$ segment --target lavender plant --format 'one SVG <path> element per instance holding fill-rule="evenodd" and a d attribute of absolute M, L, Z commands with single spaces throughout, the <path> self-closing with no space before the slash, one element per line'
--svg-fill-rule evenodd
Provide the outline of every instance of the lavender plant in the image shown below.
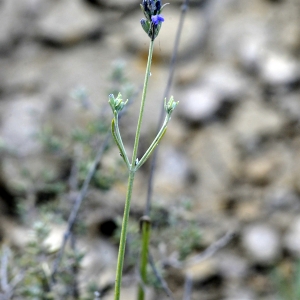
<path fill-rule="evenodd" d="M 124 101 L 120 92 L 116 98 L 113 94 L 109 95 L 109 101 L 113 114 L 113 118 L 111 126 L 112 135 L 119 149 L 121 157 L 123 158 L 128 170 L 128 182 L 121 233 L 116 273 L 115 292 L 114 299 L 116 300 L 120 299 L 122 276 L 127 233 L 127 230 L 134 179 L 137 171 L 147 160 L 159 143 L 165 133 L 172 114 L 178 103 L 174 101 L 173 97 L 170 98 L 168 102 L 165 97 L 164 106 L 166 114 L 165 119 L 158 133 L 144 155 L 139 159 L 137 155 L 138 148 L 146 98 L 151 66 L 154 42 L 160 31 L 164 19 L 161 14 L 162 11 L 167 4 L 162 5 L 161 0 L 142 0 L 141 8 L 145 16 L 141 21 L 141 25 L 143 29 L 150 38 L 150 42 L 142 96 L 138 120 L 131 162 L 126 152 L 120 132 L 118 122 L 120 113 L 127 103 L 128 100 Z M 148 247 L 146 243 L 149 243 L 149 235 L 143 247 Z M 147 255 L 144 255 L 143 261 L 147 261 Z M 138 297 L 143 300 L 143 295 Z M 142 278 L 143 280 L 143 274 L 141 274 Z"/>

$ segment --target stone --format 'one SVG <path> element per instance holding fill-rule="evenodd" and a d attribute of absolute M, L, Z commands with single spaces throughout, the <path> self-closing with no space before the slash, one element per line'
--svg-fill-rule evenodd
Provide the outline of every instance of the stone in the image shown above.
<path fill-rule="evenodd" d="M 219 96 L 218 92 L 210 86 L 198 86 L 200 87 L 195 87 L 188 90 L 184 93 L 184 97 L 182 101 L 180 101 L 180 105 L 178 107 L 178 112 L 182 118 L 191 123 L 201 123 L 206 121 L 212 118 L 216 113 L 220 107 L 222 103 L 222 101 Z"/>
<path fill-rule="evenodd" d="M 263 16 L 268 8 L 264 1 L 251 1 L 251 3 L 246 1 L 226 0 L 221 2 L 212 2 L 211 7 L 211 14 L 213 18 L 212 24 L 210 29 L 209 42 L 211 49 L 213 55 L 223 60 L 235 60 L 239 51 L 239 45 L 246 37 L 253 38 L 251 37 L 264 39 L 268 38 L 265 22 L 262 21 Z"/>
<path fill-rule="evenodd" d="M 262 208 L 261 207 L 261 203 L 257 201 L 252 201 L 241 201 L 239 204 L 238 202 L 237 211 L 236 217 L 241 221 L 244 222 L 248 222 L 253 221 L 259 219 L 260 213 Z"/>
<path fill-rule="evenodd" d="M 290 120 L 293 120 L 298 121 L 300 118 L 300 101 L 299 95 L 297 91 L 293 92 L 295 93 L 290 93 L 286 95 L 284 95 L 278 99 L 278 104 L 283 111 L 288 115 Z"/>
<path fill-rule="evenodd" d="M 18 1 L 8 0 L 0 2 L 0 17 L 1 21 L 0 36 L 0 53 L 7 53 L 10 49 L 15 41 L 17 39 L 21 36 L 22 30 L 22 22 L 20 18 L 20 9 L 18 5 Z"/>
<path fill-rule="evenodd" d="M 56 253 L 60 248 L 62 244 L 63 237 L 66 230 L 66 226 L 61 226 L 63 225 L 58 226 L 58 225 L 51 224 L 51 230 L 49 234 L 49 235 L 44 242 L 48 250 L 52 253 Z"/>
<path fill-rule="evenodd" d="M 36 36 L 40 39 L 55 45 L 71 45 L 94 36 L 100 35 L 102 26 L 101 15 L 98 11 L 89 6 L 82 1 L 76 0 L 63 0 L 54 2 L 39 18 L 38 22 L 36 24 Z"/>
<path fill-rule="evenodd" d="M 300 218 L 298 217 L 291 221 L 291 223 L 290 226 L 284 236 L 284 245 L 288 251 L 292 254 L 298 256 L 296 257 L 300 257 Z"/>
<path fill-rule="evenodd" d="M 288 187 L 282 188 L 278 187 L 269 191 L 266 196 L 266 200 L 265 202 L 266 206 L 270 208 L 272 210 L 283 211 L 281 210 L 290 211 L 297 211 L 300 207 L 300 200 L 298 196 L 294 190 L 287 188 Z"/>
<path fill-rule="evenodd" d="M 299 80 L 300 78 L 299 63 L 294 59 L 286 55 L 278 54 L 272 54 L 267 55 L 262 61 L 262 65 L 260 67 L 260 76 L 262 81 L 271 86 L 285 85 L 292 84 Z"/>
<path fill-rule="evenodd" d="M 285 123 L 285 119 L 281 114 L 274 110 L 261 103 L 257 102 L 253 100 L 249 100 L 241 103 L 233 113 L 233 115 L 230 121 L 232 130 L 236 135 L 239 142 L 247 149 L 251 149 L 256 143 L 260 141 L 262 137 L 271 136 L 278 134 L 283 128 Z"/>
<path fill-rule="evenodd" d="M 215 260 L 211 258 L 205 260 L 198 263 L 197 262 L 187 266 L 184 268 L 184 272 L 185 276 L 189 276 L 191 280 L 195 283 L 198 283 L 210 278 L 218 273 Z"/>
<path fill-rule="evenodd" d="M 0 36 L 0 54 L 8 55 L 8 56 L 12 54 L 12 49 L 16 50 L 18 45 L 19 47 L 19 42 L 24 40 L 29 36 L 31 36 L 31 31 L 37 18 L 40 13 L 43 6 L 46 0 L 26 0 L 22 1 L 14 0 L 4 0 L 0 2 L 0 17 L 1 21 Z"/>
<path fill-rule="evenodd" d="M 261 66 L 261 61 L 263 58 L 264 52 L 263 50 L 266 46 L 266 41 L 262 36 L 256 35 L 252 35 L 254 36 L 246 36 L 242 39 L 240 41 L 238 45 L 238 59 L 242 67 L 247 71 L 251 73 L 255 73 L 258 71 L 260 64 Z"/>
<path fill-rule="evenodd" d="M 82 239 L 78 241 L 78 248 L 86 253 L 83 259 L 81 267 L 82 267 L 82 272 L 80 272 L 79 281 L 81 284 L 80 289 L 85 292 L 89 282 L 96 282 L 99 287 L 109 286 L 114 283 L 117 258 L 117 248 L 115 247 L 105 239 L 94 238 L 92 239 L 88 238 L 86 239 Z"/>
<path fill-rule="evenodd" d="M 207 72 L 204 73 L 199 84 L 193 86 L 180 95 L 183 100 L 178 107 L 178 111 L 183 118 L 193 123 L 201 123 L 211 119 L 217 115 L 226 117 L 230 111 L 230 107 L 245 94 L 246 81 L 242 79 L 241 73 L 227 66 L 212 65 L 211 67 L 207 67 Z"/>
<path fill-rule="evenodd" d="M 248 262 L 243 258 L 237 255 L 230 253 L 222 251 L 220 251 L 220 253 L 216 256 L 218 268 L 220 271 L 223 277 L 227 279 L 235 279 L 244 278 L 247 276 L 248 272 Z"/>
<path fill-rule="evenodd" d="M 271 227 L 266 224 L 259 224 L 258 223 L 249 225 L 243 230 L 242 235 L 242 243 L 243 247 L 253 262 L 263 264 L 267 264 L 273 263 L 280 257 L 281 253 L 281 249 L 280 238 L 278 233 L 275 229 Z"/>
<path fill-rule="evenodd" d="M 229 288 L 226 292 L 226 298 L 225 296 L 224 300 L 257 300 L 256 296 L 254 292 L 254 291 L 247 289 L 249 288 L 237 286 L 239 287 Z"/>
<path fill-rule="evenodd" d="M 1 215 L 0 221 L 0 225 L 1 235 L 3 235 L 4 239 L 3 240 L 10 246 L 21 248 L 25 247 L 26 245 L 30 240 L 30 231 L 26 228 L 24 226 L 20 226 L 17 222 L 5 216 Z"/>
<path fill-rule="evenodd" d="M 202 77 L 202 81 L 204 85 L 209 86 L 217 91 L 221 99 L 225 99 L 228 101 L 233 101 L 238 100 L 245 96 L 246 89 L 247 83 L 244 76 L 238 70 L 233 68 L 232 66 L 228 65 L 217 64 L 217 65 L 208 66 Z"/>
<path fill-rule="evenodd" d="M 1 138 L 5 146 L 11 151 L 21 156 L 33 155 L 41 151 L 41 144 L 37 137 L 40 129 L 42 118 L 46 108 L 46 103 L 42 101 L 40 97 L 33 97 L 21 96 L 10 101 L 6 106 L 2 115 L 2 125 L 0 131 Z"/>
<path fill-rule="evenodd" d="M 232 134 L 221 124 L 214 124 L 214 126 L 207 127 L 205 131 L 200 131 L 191 139 L 187 145 L 188 146 L 186 150 L 193 162 L 193 166 L 199 175 L 199 183 L 196 188 L 200 188 L 215 192 L 220 195 L 222 194 L 231 181 L 232 177 L 239 176 L 239 167 L 240 169 L 239 155 L 237 150 L 234 146 Z"/>
<path fill-rule="evenodd" d="M 156 182 L 155 184 L 155 188 L 161 191 L 164 191 L 172 194 L 176 194 L 183 189 L 187 181 L 190 169 L 190 167 L 187 158 L 182 154 L 174 149 L 168 148 L 160 148 L 160 154 L 159 161 L 157 165 L 157 169 L 155 177 Z"/>
<path fill-rule="evenodd" d="M 262 157 L 250 159 L 247 161 L 244 167 L 244 175 L 247 180 L 253 184 L 260 185 L 265 185 L 269 183 L 272 179 L 274 174 L 274 172 L 276 169 L 276 164 L 277 162 L 271 157 L 266 156 L 268 157 Z"/>

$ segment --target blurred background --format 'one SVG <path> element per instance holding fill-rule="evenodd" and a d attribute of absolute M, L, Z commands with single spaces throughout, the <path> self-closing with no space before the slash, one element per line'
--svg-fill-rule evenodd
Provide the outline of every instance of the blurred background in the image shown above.
<path fill-rule="evenodd" d="M 214 300 L 300 299 L 300 269 L 297 265 L 300 252 L 300 68 L 300 2 L 296 0 L 191 0 L 182 33 L 174 79 L 170 94 L 180 103 L 173 115 L 161 145 L 154 179 L 152 252 L 176 299 Z M 16 253 L 25 253 L 34 223 L 42 219 L 52 229 L 46 241 L 54 253 L 59 248 L 69 212 L 99 146 L 103 143 L 112 118 L 107 94 L 120 91 L 130 99 L 130 105 L 122 118 L 120 127 L 126 149 L 131 153 L 138 113 L 149 42 L 139 23 L 143 16 L 137 0 L 0 0 L 0 242 Z M 111 299 L 116 261 L 118 232 L 126 191 L 126 172 L 115 145 L 109 142 L 79 215 L 82 231 L 78 233 L 77 247 L 85 253 L 78 281 L 80 291 L 93 280 L 97 290 L 103 291 L 103 299 Z M 143 154 L 155 136 L 183 1 L 169 0 L 170 4 L 162 11 L 165 21 L 156 40 L 139 155 Z M 142 216 L 146 200 L 149 166 L 148 162 L 137 174 L 132 202 L 132 225 L 125 271 L 124 299 L 134 299 L 137 281 L 134 263 L 138 219 Z M 234 232 L 234 237 L 227 241 L 226 245 L 202 262 L 186 263 L 229 232 Z M 153 284 L 149 286 L 148 299 L 168 299 L 153 277 Z M 191 292 L 185 291 L 185 283 L 192 285 Z"/>

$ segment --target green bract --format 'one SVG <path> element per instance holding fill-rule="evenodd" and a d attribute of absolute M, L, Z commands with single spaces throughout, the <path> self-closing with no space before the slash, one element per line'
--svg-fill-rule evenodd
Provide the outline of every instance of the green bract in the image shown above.
<path fill-rule="evenodd" d="M 110 94 L 109 97 L 109 103 L 111 107 L 114 114 L 117 113 L 119 113 L 124 107 L 127 104 L 128 100 L 125 101 L 125 103 L 122 99 L 122 95 L 119 93 L 116 99 L 113 94 Z"/>
<path fill-rule="evenodd" d="M 171 96 L 169 101 L 167 103 L 166 97 L 164 100 L 164 105 L 166 113 L 167 113 L 170 117 L 172 113 L 176 107 L 178 105 L 179 101 L 175 102 L 173 96 Z"/>

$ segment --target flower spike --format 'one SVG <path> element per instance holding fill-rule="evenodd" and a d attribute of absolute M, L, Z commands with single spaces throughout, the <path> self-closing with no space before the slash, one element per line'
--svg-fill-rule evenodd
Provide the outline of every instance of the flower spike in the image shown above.
<path fill-rule="evenodd" d="M 143 12 L 146 18 L 147 19 L 142 19 L 141 22 L 142 27 L 151 39 L 153 41 L 157 36 L 160 30 L 162 23 L 164 19 L 160 14 L 165 6 L 169 3 L 162 5 L 161 4 L 161 0 L 143 0 L 141 5 L 140 5 Z"/>

